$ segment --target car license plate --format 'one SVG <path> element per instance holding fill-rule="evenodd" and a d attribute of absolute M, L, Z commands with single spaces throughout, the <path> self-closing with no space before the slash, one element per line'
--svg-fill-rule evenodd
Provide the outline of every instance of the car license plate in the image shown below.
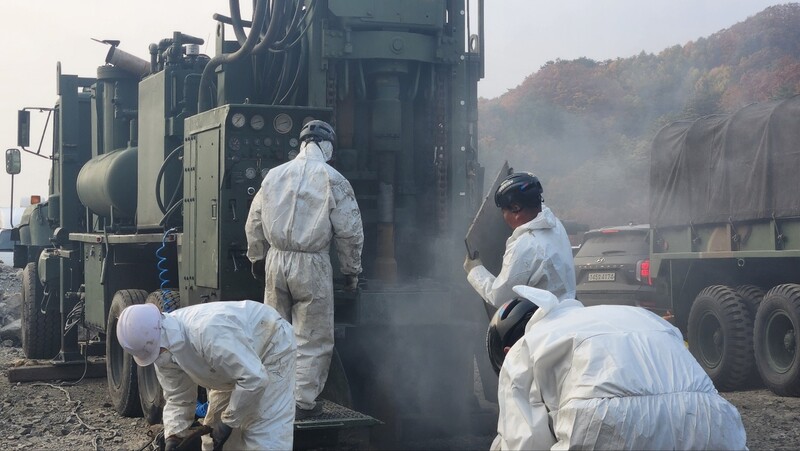
<path fill-rule="evenodd" d="M 603 272 L 601 273 L 590 273 L 588 276 L 588 281 L 615 281 L 615 272 Z"/>

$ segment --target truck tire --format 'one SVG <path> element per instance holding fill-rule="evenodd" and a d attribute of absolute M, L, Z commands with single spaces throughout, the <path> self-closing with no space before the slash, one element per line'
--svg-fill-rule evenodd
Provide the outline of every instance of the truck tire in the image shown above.
<path fill-rule="evenodd" d="M 697 295 L 691 309 L 688 322 L 688 331 L 689 349 L 720 391 L 729 391 L 740 389 L 746 385 L 754 367 L 753 340 L 753 323 L 746 306 L 739 295 L 731 288 L 721 285 L 713 285 L 705 288 Z"/>
<path fill-rule="evenodd" d="M 781 396 L 800 396 L 800 355 L 797 351 L 800 334 L 800 284 L 783 284 L 773 288 L 765 295 L 757 313 L 755 323 L 755 350 L 757 357 L 757 367 L 763 381 L 770 390 Z"/>
<path fill-rule="evenodd" d="M 759 306 L 766 292 L 760 287 L 753 285 L 740 285 L 735 288 L 735 290 L 740 296 L 744 302 L 753 319 L 755 318 Z"/>
<path fill-rule="evenodd" d="M 760 287 L 753 285 L 740 285 L 734 288 L 738 295 L 739 294 L 746 306 L 755 325 L 756 314 L 760 303 L 761 303 L 766 292 Z M 757 365 L 755 365 L 749 378 L 749 382 L 747 385 L 751 387 L 759 387 L 763 386 Z"/>
<path fill-rule="evenodd" d="M 29 262 L 23 270 L 22 281 L 21 337 L 23 351 L 27 358 L 34 359 L 51 359 L 60 352 L 60 311 L 41 311 L 44 294 L 43 288 L 39 281 L 37 263 Z"/>
<path fill-rule="evenodd" d="M 149 425 L 161 423 L 163 410 L 165 404 L 165 400 L 163 394 L 163 390 L 157 378 L 154 365 L 152 364 L 145 367 L 141 367 L 137 365 L 137 375 L 139 391 L 139 398 L 143 415 Z M 180 298 L 178 290 L 166 290 L 168 291 L 157 290 L 149 295 L 145 302 L 155 304 L 162 311 L 172 311 L 180 307 Z"/>
<path fill-rule="evenodd" d="M 118 319 L 123 309 L 129 306 L 143 303 L 147 296 L 147 292 L 143 290 L 131 289 L 117 291 L 113 297 L 107 318 L 106 337 L 106 367 L 109 392 L 114 408 L 120 415 L 128 417 L 137 417 L 142 415 L 138 391 L 137 365 L 134 361 L 132 356 L 122 349 L 116 336 L 116 328 Z"/>

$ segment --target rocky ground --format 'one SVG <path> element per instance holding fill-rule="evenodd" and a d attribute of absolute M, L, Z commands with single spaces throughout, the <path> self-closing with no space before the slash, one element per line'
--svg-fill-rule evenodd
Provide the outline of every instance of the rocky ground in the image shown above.
<path fill-rule="evenodd" d="M 5 331 L 0 343 L 0 449 L 51 449 L 140 450 L 147 449 L 161 426 L 149 427 L 142 418 L 125 418 L 118 415 L 111 406 L 105 379 L 84 379 L 78 382 L 28 383 L 9 384 L 8 371 L 11 366 L 28 364 L 19 346 L 19 315 L 21 271 L 0 264 L 0 329 Z M 779 397 L 763 389 L 722 394 L 737 407 L 744 421 L 749 449 L 800 449 L 800 428 L 796 427 L 800 419 L 800 398 L 787 398 Z M 425 448 L 456 449 L 487 448 L 491 437 L 468 437 L 457 440 L 427 441 Z"/>

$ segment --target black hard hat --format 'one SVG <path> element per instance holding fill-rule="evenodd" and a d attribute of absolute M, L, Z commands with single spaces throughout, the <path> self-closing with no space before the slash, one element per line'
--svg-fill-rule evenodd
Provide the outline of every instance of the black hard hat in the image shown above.
<path fill-rule="evenodd" d="M 543 200 L 542 196 L 543 190 L 541 184 L 536 176 L 527 172 L 520 172 L 508 176 L 499 186 L 495 194 L 495 202 L 497 207 L 508 209 L 513 204 L 517 204 L 522 207 L 528 207 L 539 208 Z"/>
<path fill-rule="evenodd" d="M 312 120 L 305 124 L 301 130 L 299 138 L 301 142 L 312 140 L 317 142 L 328 141 L 335 144 L 336 138 L 336 134 L 332 126 L 326 122 L 319 120 Z"/>
<path fill-rule="evenodd" d="M 490 361 L 496 373 L 499 374 L 505 357 L 504 348 L 513 346 L 524 334 L 526 325 L 531 317 L 538 307 L 533 303 L 525 299 L 517 298 L 500 307 L 492 318 L 488 329 L 486 343 Z"/>

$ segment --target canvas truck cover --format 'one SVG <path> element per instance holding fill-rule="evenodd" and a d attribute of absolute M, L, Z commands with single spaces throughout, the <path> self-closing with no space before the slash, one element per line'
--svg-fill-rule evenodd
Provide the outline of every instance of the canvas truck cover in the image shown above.
<path fill-rule="evenodd" d="M 650 225 L 655 228 L 678 225 L 752 220 L 763 218 L 800 216 L 800 121 L 800 95 L 788 99 L 749 105 L 732 114 L 707 116 L 691 121 L 678 121 L 663 127 L 654 138 L 651 154 L 650 187 Z"/>

